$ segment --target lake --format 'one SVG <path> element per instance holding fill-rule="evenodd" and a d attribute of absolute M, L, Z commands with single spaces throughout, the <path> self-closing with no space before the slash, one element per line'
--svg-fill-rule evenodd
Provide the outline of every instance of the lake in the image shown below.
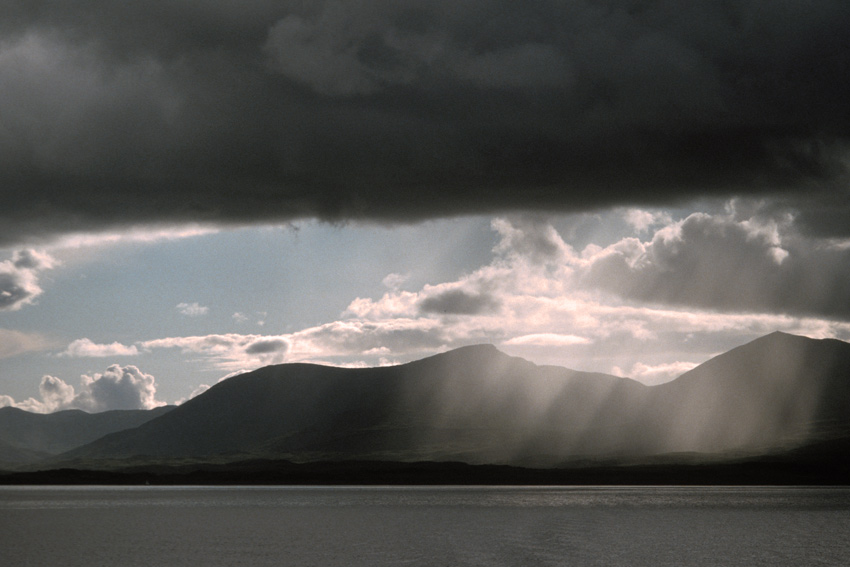
<path fill-rule="evenodd" d="M 7 566 L 91 567 L 246 566 L 432 566 L 559 565 L 592 566 L 833 566 L 850 564 L 850 488 L 657 487 L 144 487 L 0 487 L 0 564 Z"/>

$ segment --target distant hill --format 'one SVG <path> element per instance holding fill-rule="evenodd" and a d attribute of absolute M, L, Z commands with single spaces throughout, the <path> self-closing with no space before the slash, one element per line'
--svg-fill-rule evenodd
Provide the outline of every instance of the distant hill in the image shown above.
<path fill-rule="evenodd" d="M 731 450 L 764 450 L 789 449 L 805 444 L 850 434 L 850 344 L 833 339 L 817 340 L 776 332 L 713 358 L 669 383 L 654 388 L 649 410 L 653 417 L 644 421 L 652 452 L 696 451 L 705 452 L 723 452 Z"/>
<path fill-rule="evenodd" d="M 640 462 L 668 455 L 664 459 L 727 458 L 789 450 L 809 443 L 847 436 L 850 405 L 850 343 L 774 333 L 716 357 L 667 384 L 648 387 L 629 379 L 536 364 L 503 354 L 490 344 L 467 347 L 404 365 L 383 368 L 347 369 L 295 363 L 271 366 L 224 381 L 167 414 L 130 430 L 115 433 L 62 455 L 66 462 L 111 461 L 131 458 L 225 460 L 253 458 L 283 458 L 301 462 L 361 459 L 408 461 L 452 461 L 540 466 L 586 462 Z"/>
<path fill-rule="evenodd" d="M 34 463 L 44 459 L 50 456 L 50 454 L 27 449 L 19 447 L 4 441 L 0 440 L 0 468 L 6 467 L 7 468 L 29 463 Z"/>
<path fill-rule="evenodd" d="M 224 381 L 166 415 L 133 430 L 113 434 L 64 456 L 73 459 L 118 459 L 138 456 L 207 458 L 212 457 L 283 456 L 297 460 L 371 458 L 390 460 L 457 460 L 475 463 L 526 461 L 553 462 L 570 451 L 606 453 L 623 449 L 624 444 L 615 433 L 630 401 L 639 398 L 647 388 L 634 381 L 612 376 L 537 365 L 522 359 L 511 357 L 488 345 L 466 347 L 404 365 L 364 369 L 344 369 L 305 364 L 287 364 L 268 367 Z M 594 438 L 588 437 L 588 431 L 598 432 Z"/>
<path fill-rule="evenodd" d="M 33 462 L 48 456 L 58 454 L 88 443 L 113 432 L 134 428 L 171 410 L 173 405 L 151 410 L 120 410 L 91 414 L 78 410 L 69 410 L 46 414 L 32 413 L 12 407 L 0 407 L 0 466 L 7 464 L 19 464 Z"/>

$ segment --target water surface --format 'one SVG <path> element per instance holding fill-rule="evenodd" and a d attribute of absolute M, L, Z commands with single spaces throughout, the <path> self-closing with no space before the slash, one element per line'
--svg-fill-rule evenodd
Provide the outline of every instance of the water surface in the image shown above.
<path fill-rule="evenodd" d="M 5 566 L 220 566 L 483 565 L 669 566 L 850 565 L 850 488 L 825 488 L 516 487 L 0 487 L 0 548 Z"/>

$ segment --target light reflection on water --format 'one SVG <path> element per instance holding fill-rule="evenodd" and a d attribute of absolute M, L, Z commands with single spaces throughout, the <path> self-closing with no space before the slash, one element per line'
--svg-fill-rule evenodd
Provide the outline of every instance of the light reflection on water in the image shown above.
<path fill-rule="evenodd" d="M 744 508 L 795 508 L 850 509 L 850 488 L 792 487 L 560 487 L 533 487 L 447 486 L 443 487 L 353 486 L 329 487 L 305 486 L 291 487 L 269 486 L 70 486 L 0 486 L 0 509 L 112 508 L 117 507 L 224 507 L 257 506 L 261 507 L 390 506 L 489 507 L 496 506 L 519 507 L 580 507 L 702 508 L 709 507 Z"/>
<path fill-rule="evenodd" d="M 850 565 L 850 488 L 655 487 L 248 487 L 0 487 L 0 545 L 4 565 L 182 566 L 279 565 L 647 565 Z"/>

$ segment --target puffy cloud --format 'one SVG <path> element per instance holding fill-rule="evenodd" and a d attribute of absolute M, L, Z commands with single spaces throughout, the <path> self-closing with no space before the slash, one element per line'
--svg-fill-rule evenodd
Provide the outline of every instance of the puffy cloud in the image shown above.
<path fill-rule="evenodd" d="M 73 408 L 80 409 L 74 403 L 76 397 L 74 387 L 66 383 L 62 380 L 53 376 L 45 375 L 40 382 L 39 389 L 43 405 L 42 412 L 50 412 L 62 409 L 69 409 Z"/>
<path fill-rule="evenodd" d="M 49 254 L 30 249 L 14 251 L 12 259 L 0 262 L 0 310 L 17 310 L 25 305 L 32 304 L 43 291 L 38 282 L 41 271 L 53 268 L 56 262 Z"/>
<path fill-rule="evenodd" d="M 800 212 L 800 222 L 824 235 L 848 234 L 847 156 L 850 131 L 848 53 L 843 39 L 850 20 L 844 1 L 766 3 L 761 0 L 695 1 L 680 5 L 663 1 L 535 2 L 426 0 L 421 2 L 310 0 L 302 2 L 128 2 L 104 11 L 101 2 L 15 2 L 0 7 L 0 246 L 90 230 L 113 232 L 125 226 L 181 223 L 257 223 L 297 218 L 401 220 L 520 209 L 546 211 L 673 203 L 706 195 L 773 194 Z"/>
<path fill-rule="evenodd" d="M 82 409 L 89 411 L 104 411 L 108 409 L 151 409 L 165 404 L 156 400 L 156 385 L 154 376 L 141 372 L 137 367 L 128 365 L 124 367 L 117 365 L 112 365 L 103 373 L 81 376 L 81 383 L 82 390 L 77 396 L 74 403 Z"/>
<path fill-rule="evenodd" d="M 651 240 L 624 239 L 603 249 L 590 249 L 581 266 L 582 286 L 609 290 L 625 298 L 646 302 L 721 310 L 783 313 L 850 319 L 850 251 L 799 234 L 791 216 L 763 217 L 758 207 L 744 216 L 732 205 L 727 214 L 713 215 L 697 213 L 657 230 Z"/>
<path fill-rule="evenodd" d="M 42 378 L 39 388 L 40 400 L 33 398 L 17 403 L 6 395 L 4 404 L 39 413 L 46 413 L 69 409 L 79 409 L 89 412 L 98 412 L 121 409 L 152 409 L 166 404 L 156 399 L 156 382 L 153 376 L 142 372 L 135 366 L 122 367 L 116 364 L 108 367 L 104 373 L 97 373 L 90 375 L 82 375 L 79 390 L 59 378 L 47 375 Z"/>
<path fill-rule="evenodd" d="M 661 224 L 668 224 L 673 221 L 668 213 L 661 211 L 651 211 L 634 208 L 630 208 L 623 212 L 623 219 L 639 233 L 643 233 L 647 231 L 652 227 Z"/>
<path fill-rule="evenodd" d="M 24 270 L 38 270 L 49 269 L 55 266 L 55 260 L 49 254 L 30 249 L 20 250 L 15 252 L 12 261 L 14 267 Z"/>
<path fill-rule="evenodd" d="M 658 227 L 648 240 L 628 236 L 604 248 L 592 245 L 579 252 L 571 248 L 550 224 L 526 219 L 493 221 L 493 227 L 500 236 L 492 262 L 452 282 L 425 286 L 418 291 L 392 290 L 378 299 L 358 298 L 351 303 L 342 321 L 292 335 L 293 352 L 299 352 L 300 341 L 311 335 L 324 339 L 315 343 L 317 353 L 351 354 L 394 332 L 393 352 L 403 355 L 437 342 L 444 349 L 472 342 L 495 342 L 513 352 L 568 365 L 573 361 L 597 360 L 602 365 L 623 357 L 625 367 L 650 383 L 670 377 L 691 362 L 666 367 L 639 360 L 649 341 L 667 341 L 678 354 L 700 358 L 776 329 L 810 336 L 850 338 L 850 323 L 835 319 L 847 306 L 821 303 L 815 292 L 823 286 L 799 284 L 807 282 L 847 282 L 847 248 L 809 239 L 796 232 L 792 217 L 768 215 L 760 204 L 737 202 L 721 213 L 692 215 L 675 222 L 665 212 L 643 217 Z M 486 290 L 487 305 L 499 305 L 498 318 L 479 306 L 481 290 Z M 333 337 L 357 338 L 346 343 L 351 349 L 327 349 Z M 707 293 L 725 281 L 730 285 L 720 293 Z M 402 335 L 399 330 L 416 330 L 416 335 Z"/>
<path fill-rule="evenodd" d="M 562 260 L 572 253 L 572 249 L 564 241 L 558 232 L 544 218 L 520 217 L 510 220 L 501 217 L 493 220 L 490 226 L 500 235 L 500 241 L 495 249 L 496 253 L 510 259 L 528 261 L 538 264 Z"/>
<path fill-rule="evenodd" d="M 200 305 L 196 302 L 191 303 L 180 303 L 175 307 L 180 314 L 190 317 L 197 317 L 205 315 L 209 312 L 209 307 Z"/>
<path fill-rule="evenodd" d="M 117 342 L 109 344 L 97 344 L 87 338 L 82 338 L 72 342 L 68 346 L 59 356 L 75 357 L 102 357 L 125 356 L 134 356 L 139 354 L 138 348 L 134 345 L 127 346 Z"/>

